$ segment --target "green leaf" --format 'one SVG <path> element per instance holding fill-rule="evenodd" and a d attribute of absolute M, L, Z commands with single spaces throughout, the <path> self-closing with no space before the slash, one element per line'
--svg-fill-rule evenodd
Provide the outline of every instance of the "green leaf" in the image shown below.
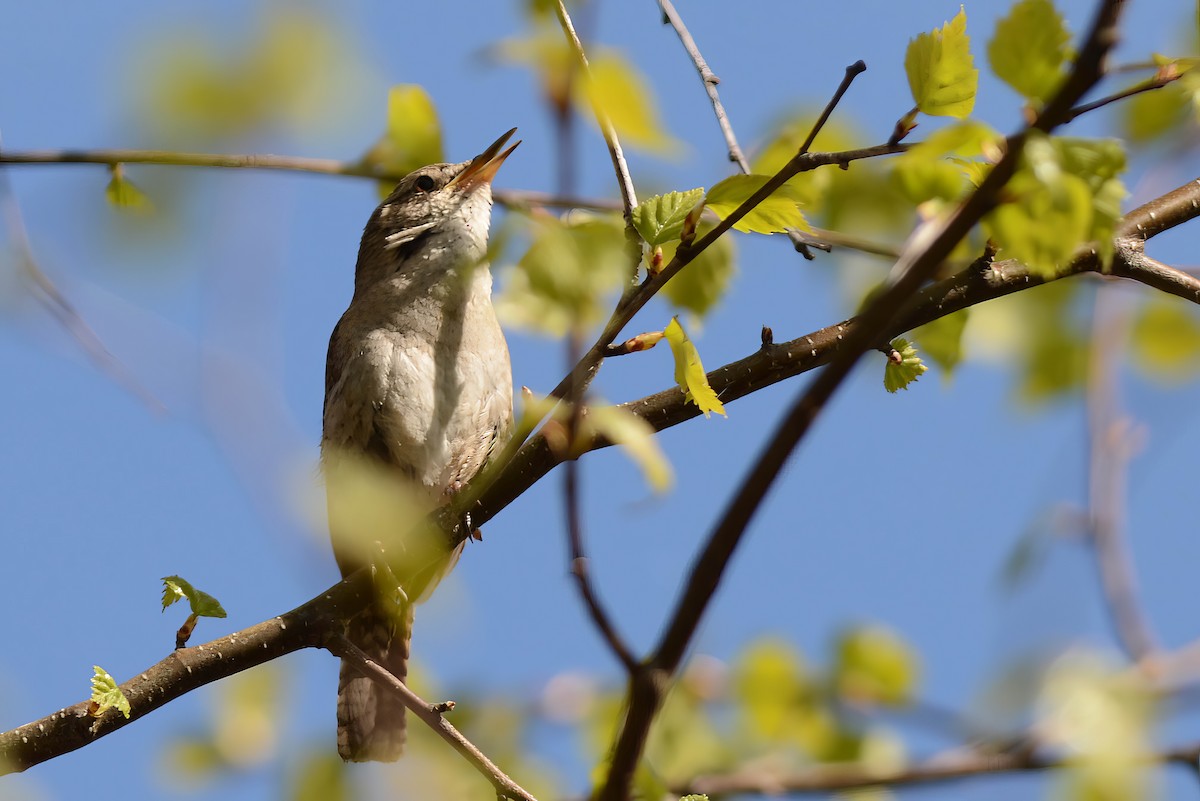
<path fill-rule="evenodd" d="M 162 603 L 163 610 L 180 600 L 187 599 L 189 603 L 192 614 L 202 617 L 226 618 L 226 612 L 214 597 L 193 587 L 190 583 L 178 576 L 169 576 L 162 579 L 164 585 Z"/>
<path fill-rule="evenodd" d="M 708 418 L 713 411 L 725 416 L 723 405 L 709 384 L 698 353 L 694 345 L 688 338 L 676 316 L 666 327 L 664 334 L 671 348 L 675 363 L 675 380 L 687 399 L 692 401 Z"/>
<path fill-rule="evenodd" d="M 957 312 L 945 316 L 917 328 L 913 333 L 914 338 L 922 343 L 922 351 L 940 367 L 948 378 L 963 358 L 962 338 L 968 319 L 969 309 L 965 308 Z"/>
<path fill-rule="evenodd" d="M 839 636 L 836 647 L 833 680 L 836 690 L 841 697 L 855 703 L 897 705 L 906 703 L 912 696 L 918 681 L 919 668 L 915 651 L 894 632 L 881 626 L 874 625 L 849 629 Z"/>
<path fill-rule="evenodd" d="M 889 358 L 885 367 L 884 386 L 889 393 L 894 393 L 901 389 L 907 389 L 909 384 L 917 380 L 927 369 L 917 354 L 915 347 L 903 338 L 898 338 L 891 343 L 891 347 L 899 354 L 900 359 L 898 363 Z"/>
<path fill-rule="evenodd" d="M 129 702 L 111 675 L 98 666 L 94 666 L 94 674 L 91 680 L 92 691 L 89 712 L 93 717 L 98 717 L 110 708 L 114 708 L 121 712 L 126 719 L 130 718 L 131 710 Z"/>
<path fill-rule="evenodd" d="M 662 153 L 679 152 L 680 144 L 665 132 L 657 111 L 658 105 L 640 73 L 625 58 L 612 51 L 593 52 L 590 58 L 590 79 L 584 83 L 583 94 L 589 103 L 596 105 L 607 115 L 622 142 L 633 147 Z M 588 112 L 587 116 L 590 120 L 593 115 Z"/>
<path fill-rule="evenodd" d="M 1009 182 L 1006 190 L 1015 199 L 1000 206 L 986 218 L 986 230 L 999 247 L 1003 258 L 1014 258 L 1027 266 L 1033 272 L 1045 277 L 1054 277 L 1059 265 L 1069 260 L 1086 240 L 1092 225 L 1092 196 L 1085 182 L 1075 176 L 1060 173 L 1052 182 L 1041 182 L 1030 173 L 1020 173 Z"/>
<path fill-rule="evenodd" d="M 995 33 L 987 48 L 988 59 L 992 69 L 997 76 L 1028 100 L 1044 102 L 1050 98 L 1060 85 L 1064 74 L 1063 67 L 1070 56 L 1070 33 L 1052 0 L 1020 0 L 1012 6 L 1009 15 L 997 22 Z"/>
<path fill-rule="evenodd" d="M 1181 128 L 1188 119 L 1191 99 L 1178 80 L 1155 91 L 1141 93 L 1128 98 L 1119 105 L 1119 125 L 1122 137 L 1134 144 L 1147 144 Z"/>
<path fill-rule="evenodd" d="M 628 456 L 640 467 L 647 482 L 654 491 L 659 493 L 666 492 L 673 484 L 673 473 L 670 464 L 658 445 L 653 427 L 646 421 L 624 408 L 613 406 L 592 406 L 587 409 L 585 421 L 587 426 L 623 449 Z"/>
<path fill-rule="evenodd" d="M 736 273 L 735 246 L 732 236 L 721 236 L 697 256 L 663 286 L 659 294 L 677 308 L 685 310 L 702 317 L 725 295 L 731 280 Z M 677 241 L 662 245 L 664 265 L 674 257 L 677 247 Z M 704 237 L 713 226 L 702 221 L 697 227 L 697 238 Z"/>
<path fill-rule="evenodd" d="M 1040 275 L 1052 277 L 1060 265 L 1070 260 L 1081 246 L 1091 243 L 1105 262 L 1112 257 L 1111 239 L 1121 214 L 1120 205 L 1126 191 L 1117 176 L 1125 169 L 1124 149 L 1119 141 L 1031 135 L 1026 143 L 1021 168 L 1005 189 L 1006 201 L 985 219 L 985 228 L 1001 249 L 1005 258 L 1015 258 Z"/>
<path fill-rule="evenodd" d="M 783 232 L 789 229 L 811 230 L 799 208 L 803 195 L 795 188 L 785 183 L 732 226 L 739 231 L 769 234 Z M 752 174 L 731 176 L 714 185 L 708 192 L 705 199 L 706 206 L 722 219 L 726 217 L 752 196 L 769 180 L 770 176 Z"/>
<path fill-rule="evenodd" d="M 966 192 L 979 170 L 990 169 L 992 159 L 998 157 L 1002 136 L 989 126 L 970 119 L 947 126 L 937 131 L 891 162 L 893 183 L 916 205 L 930 201 L 957 202 Z M 985 158 L 983 163 L 974 159 Z"/>
<path fill-rule="evenodd" d="M 364 162 L 394 175 L 405 175 L 425 165 L 444 161 L 441 126 L 434 103 L 423 87 L 413 84 L 400 84 L 389 89 L 387 105 L 387 123 L 385 132 L 363 158 Z"/>
<path fill-rule="evenodd" d="M 1131 330 L 1131 343 L 1135 364 L 1146 373 L 1165 382 L 1180 383 L 1195 377 L 1200 370 L 1200 325 L 1186 302 L 1172 298 L 1150 297 L 1140 310 Z"/>
<path fill-rule="evenodd" d="M 326 747 L 308 748 L 297 761 L 297 766 L 294 773 L 289 780 L 290 790 L 287 797 L 289 801 L 352 801 L 357 797 L 349 779 L 346 763 L 339 759 L 333 749 Z"/>
<path fill-rule="evenodd" d="M 698 188 L 681 192 L 672 192 L 662 195 L 657 195 L 642 202 L 633 211 L 633 224 L 647 244 L 652 247 L 664 244 L 670 241 L 679 239 L 685 217 L 704 197 L 704 188 Z"/>
<path fill-rule="evenodd" d="M 791 737 L 798 710 L 812 706 L 817 692 L 817 682 L 801 656 L 790 644 L 782 640 L 769 638 L 755 641 L 742 653 L 734 667 L 732 689 L 746 728 L 756 737 L 771 742 L 785 741 Z"/>
<path fill-rule="evenodd" d="M 978 81 L 978 70 L 974 68 L 969 46 L 971 41 L 966 33 L 966 11 L 960 8 L 959 14 L 941 28 L 919 35 L 909 43 L 905 59 L 905 68 L 913 98 L 919 111 L 929 115 L 964 118 L 973 111 Z"/>
<path fill-rule="evenodd" d="M 152 205 L 147 195 L 135 184 L 123 175 L 123 171 L 118 164 L 113 170 L 111 179 L 106 188 L 105 193 L 106 198 L 109 203 L 121 209 L 142 212 L 152 210 Z"/>
<path fill-rule="evenodd" d="M 503 290 L 496 299 L 496 309 L 502 320 L 508 324 L 551 336 L 562 336 L 572 330 L 583 330 L 600 322 L 607 314 L 607 298 L 622 285 L 629 271 L 623 228 L 618 216 L 574 215 L 569 223 L 548 216 L 534 219 L 531 228 L 532 242 L 516 266 L 503 272 Z"/>

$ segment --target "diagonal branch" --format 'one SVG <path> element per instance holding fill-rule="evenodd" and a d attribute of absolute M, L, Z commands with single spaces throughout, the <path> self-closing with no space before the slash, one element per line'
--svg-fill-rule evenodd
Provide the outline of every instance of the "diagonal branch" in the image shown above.
<path fill-rule="evenodd" d="M 427 703 L 414 693 L 406 684 L 370 658 L 361 650 L 343 636 L 330 643 L 329 650 L 335 655 L 352 663 L 360 671 L 401 699 L 404 705 L 452 747 L 492 784 L 499 799 L 513 799 L 519 801 L 536 801 L 532 795 L 513 780 L 449 722 L 445 718 L 443 712 L 453 708 L 453 703 L 433 705 Z"/>
<path fill-rule="evenodd" d="M 687 582 L 650 661 L 650 668 L 631 682 L 626 715 L 614 744 L 609 772 L 597 796 L 600 801 L 621 801 L 628 795 L 650 728 L 665 695 L 667 682 L 677 669 L 692 638 L 743 535 L 781 469 L 863 353 L 877 344 L 922 284 L 928 281 L 957 244 L 995 203 L 998 194 L 1015 172 L 1027 131 L 1009 137 L 1007 151 L 976 190 L 949 217 L 929 223 L 915 232 L 892 272 L 891 281 L 866 308 L 835 357 L 791 406 L 751 470 L 747 473 L 692 566 Z M 1108 52 L 1116 43 L 1121 0 L 1107 0 L 1101 4 L 1072 73 L 1030 128 L 1048 133 L 1060 124 L 1073 104 L 1100 79 Z"/>

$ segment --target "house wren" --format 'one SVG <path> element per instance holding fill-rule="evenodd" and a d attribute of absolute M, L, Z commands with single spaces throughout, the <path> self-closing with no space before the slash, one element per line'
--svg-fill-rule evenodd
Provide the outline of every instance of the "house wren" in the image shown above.
<path fill-rule="evenodd" d="M 387 499 L 417 496 L 424 511 L 445 504 L 459 487 L 470 480 L 508 437 L 512 418 L 512 383 L 509 353 L 491 303 L 491 275 L 485 262 L 492 201 L 491 180 L 519 142 L 504 150 L 513 128 L 470 162 L 428 165 L 407 175 L 368 220 L 361 241 L 351 302 L 332 333 L 328 351 L 322 444 L 334 553 L 343 575 L 376 563 L 362 540 L 374 542 L 388 565 L 382 573 L 396 584 L 394 599 L 382 594 L 348 622 L 347 639 L 402 680 L 406 677 L 413 604 L 424 599 L 457 560 L 458 550 L 413 547 L 406 526 L 368 508 L 354 482 L 373 484 Z M 404 707 L 399 700 L 343 660 L 338 684 L 338 754 L 348 761 L 391 761 L 400 757 L 405 741 Z M 392 557 L 419 552 L 425 554 L 398 568 Z M 351 533 L 349 520 L 373 530 Z"/>

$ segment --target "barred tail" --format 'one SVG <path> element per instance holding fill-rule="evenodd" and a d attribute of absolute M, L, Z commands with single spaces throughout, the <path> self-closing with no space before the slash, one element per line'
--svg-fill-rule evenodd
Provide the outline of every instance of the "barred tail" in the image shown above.
<path fill-rule="evenodd" d="M 339 755 L 345 761 L 395 761 L 401 756 L 406 740 L 405 708 L 397 697 L 368 677 L 364 676 L 350 663 L 343 661 L 340 670 L 337 707 L 338 729 L 337 741 Z M 414 610 L 410 604 L 406 604 L 393 616 L 374 604 L 350 622 L 347 634 L 349 640 L 375 661 L 403 681 L 406 677 Z"/>

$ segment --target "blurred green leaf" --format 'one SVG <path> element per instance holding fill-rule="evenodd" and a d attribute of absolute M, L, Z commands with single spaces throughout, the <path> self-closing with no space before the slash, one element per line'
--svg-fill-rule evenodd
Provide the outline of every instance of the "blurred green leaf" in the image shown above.
<path fill-rule="evenodd" d="M 717 239 L 667 282 L 660 291 L 660 295 L 676 307 L 703 317 L 723 298 L 733 277 L 736 273 L 735 246 L 732 236 L 722 236 Z M 678 245 L 678 241 L 666 243 L 662 247 L 664 265 L 673 259 Z M 698 240 L 706 235 L 714 226 L 703 220 L 697 227 L 696 234 Z"/>
<path fill-rule="evenodd" d="M 117 684 L 113 677 L 99 666 L 94 666 L 94 674 L 91 680 L 91 703 L 88 712 L 94 717 L 99 717 L 109 709 L 114 708 L 121 712 L 126 719 L 130 718 L 131 708 L 128 700 Z"/>
<path fill-rule="evenodd" d="M 197 589 L 187 581 L 178 576 L 170 576 L 162 578 L 164 584 L 162 602 L 163 611 L 176 602 L 185 599 L 189 602 L 192 614 L 203 617 L 226 618 L 226 612 L 214 597 Z"/>
<path fill-rule="evenodd" d="M 652 247 L 679 239 L 683 224 L 685 218 L 704 197 L 704 188 L 698 188 L 681 192 L 672 192 L 652 197 L 640 203 L 633 211 L 633 224 L 647 244 Z"/>
<path fill-rule="evenodd" d="M 1194 378 L 1200 371 L 1200 327 L 1189 304 L 1182 300 L 1156 295 L 1148 298 L 1139 311 L 1132 327 L 1130 342 L 1136 366 L 1149 375 L 1164 381 L 1178 383 Z"/>
<path fill-rule="evenodd" d="M 356 797 L 347 775 L 346 765 L 325 742 L 320 745 L 306 749 L 295 762 L 292 774 L 289 778 L 289 789 L 287 797 L 290 801 L 352 801 Z"/>
<path fill-rule="evenodd" d="M 923 352 L 941 368 L 948 378 L 963 358 L 962 338 L 969 316 L 969 309 L 965 308 L 959 311 L 940 318 L 918 328 L 913 333 L 914 338 L 920 341 Z"/>
<path fill-rule="evenodd" d="M 387 126 L 384 134 L 370 149 L 362 159 L 364 164 L 371 165 L 395 175 L 405 175 L 425 165 L 444 161 L 441 126 L 434 103 L 422 86 L 403 84 L 394 86 L 389 91 L 387 105 Z M 387 182 L 386 191 L 390 191 L 395 182 Z"/>
<path fill-rule="evenodd" d="M 675 363 L 675 380 L 687 400 L 693 402 L 708 418 L 712 411 L 725 416 L 723 405 L 709 384 L 697 350 L 684 331 L 677 318 L 672 319 L 664 331 L 665 336 L 671 348 Z"/>
<path fill-rule="evenodd" d="M 993 38 L 988 44 L 987 53 L 991 68 L 996 75 L 1028 100 L 1043 102 L 1049 99 L 1061 83 L 1064 65 L 1072 56 L 1069 45 L 1071 36 L 1052 0 L 1020 0 L 1012 6 L 1008 15 L 998 21 Z"/>
<path fill-rule="evenodd" d="M 901 389 L 907 389 L 909 384 L 915 381 L 928 369 L 922 362 L 915 347 L 905 339 L 899 338 L 891 342 L 891 346 L 899 355 L 901 360 L 897 363 L 889 357 L 885 366 L 884 385 L 886 390 L 890 393 L 894 393 Z"/>
<path fill-rule="evenodd" d="M 735 230 L 767 234 L 783 232 L 789 229 L 811 230 L 799 208 L 802 194 L 789 184 L 784 184 L 767 197 L 732 226 Z M 723 219 L 749 199 L 770 180 L 770 175 L 732 175 L 710 188 L 705 198 L 706 207 Z"/>
<path fill-rule="evenodd" d="M 1001 258 L 1015 258 L 1040 276 L 1053 277 L 1059 265 L 1069 260 L 1086 239 L 1092 223 L 1092 195 L 1084 181 L 1073 175 L 1059 173 L 1051 181 L 1041 181 L 1028 172 L 1020 172 L 1010 181 L 1006 189 L 1012 200 L 1001 205 L 990 214 L 986 221 L 987 232 L 999 246 Z"/>
<path fill-rule="evenodd" d="M 974 68 L 970 48 L 970 39 L 966 32 L 966 11 L 961 9 L 959 13 L 941 28 L 919 35 L 908 44 L 905 60 L 905 68 L 911 92 L 918 110 L 928 115 L 964 118 L 973 110 L 977 88 L 978 70 Z"/>
<path fill-rule="evenodd" d="M 845 699 L 858 704 L 874 704 L 897 705 L 906 703 L 912 698 L 918 682 L 919 669 L 916 651 L 894 632 L 881 626 L 873 625 L 848 629 L 839 636 L 836 645 L 832 679 L 838 694 Z"/>
<path fill-rule="evenodd" d="M 646 421 L 624 408 L 613 406 L 590 406 L 586 412 L 585 426 L 619 446 L 641 469 L 647 482 L 654 491 L 659 493 L 666 492 L 673 484 L 673 473 L 669 462 L 659 447 L 652 426 Z"/>
<path fill-rule="evenodd" d="M 662 153 L 678 152 L 680 144 L 666 133 L 658 114 L 658 106 L 643 77 L 627 59 L 610 50 L 601 50 L 590 55 L 590 77 L 584 89 L 587 101 L 598 106 L 606 113 L 622 142 L 629 146 Z M 585 116 L 590 120 L 594 116 L 589 108 Z"/>
<path fill-rule="evenodd" d="M 1149 92 L 1143 92 L 1127 99 L 1119 105 L 1119 125 L 1122 138 L 1129 140 L 1132 144 L 1147 144 L 1181 128 L 1182 124 L 1188 121 L 1191 99 L 1181 83 L 1177 82 Z"/>
<path fill-rule="evenodd" d="M 810 673 L 801 656 L 790 644 L 778 639 L 761 639 L 750 644 L 737 659 L 733 673 L 733 691 L 738 707 L 748 729 L 754 736 L 770 742 L 790 740 L 799 710 L 813 706 L 816 693 L 816 679 Z"/>
<path fill-rule="evenodd" d="M 548 217 L 534 218 L 531 227 L 532 243 L 514 269 L 505 270 L 503 290 L 496 299 L 497 312 L 507 324 L 553 336 L 561 336 L 572 330 L 584 330 L 602 321 L 606 313 L 607 298 L 621 286 L 630 268 L 625 250 L 624 230 L 618 216 L 576 217 L 571 223 Z"/>
<path fill-rule="evenodd" d="M 984 157 L 990 159 L 998 156 L 1003 137 L 987 125 L 973 120 L 969 120 L 949 125 L 933 133 L 924 140 L 889 162 L 893 182 L 912 203 L 919 204 L 932 200 L 953 202 L 962 197 L 969 188 L 976 158 Z M 990 169 L 990 161 L 984 163 Z"/>

